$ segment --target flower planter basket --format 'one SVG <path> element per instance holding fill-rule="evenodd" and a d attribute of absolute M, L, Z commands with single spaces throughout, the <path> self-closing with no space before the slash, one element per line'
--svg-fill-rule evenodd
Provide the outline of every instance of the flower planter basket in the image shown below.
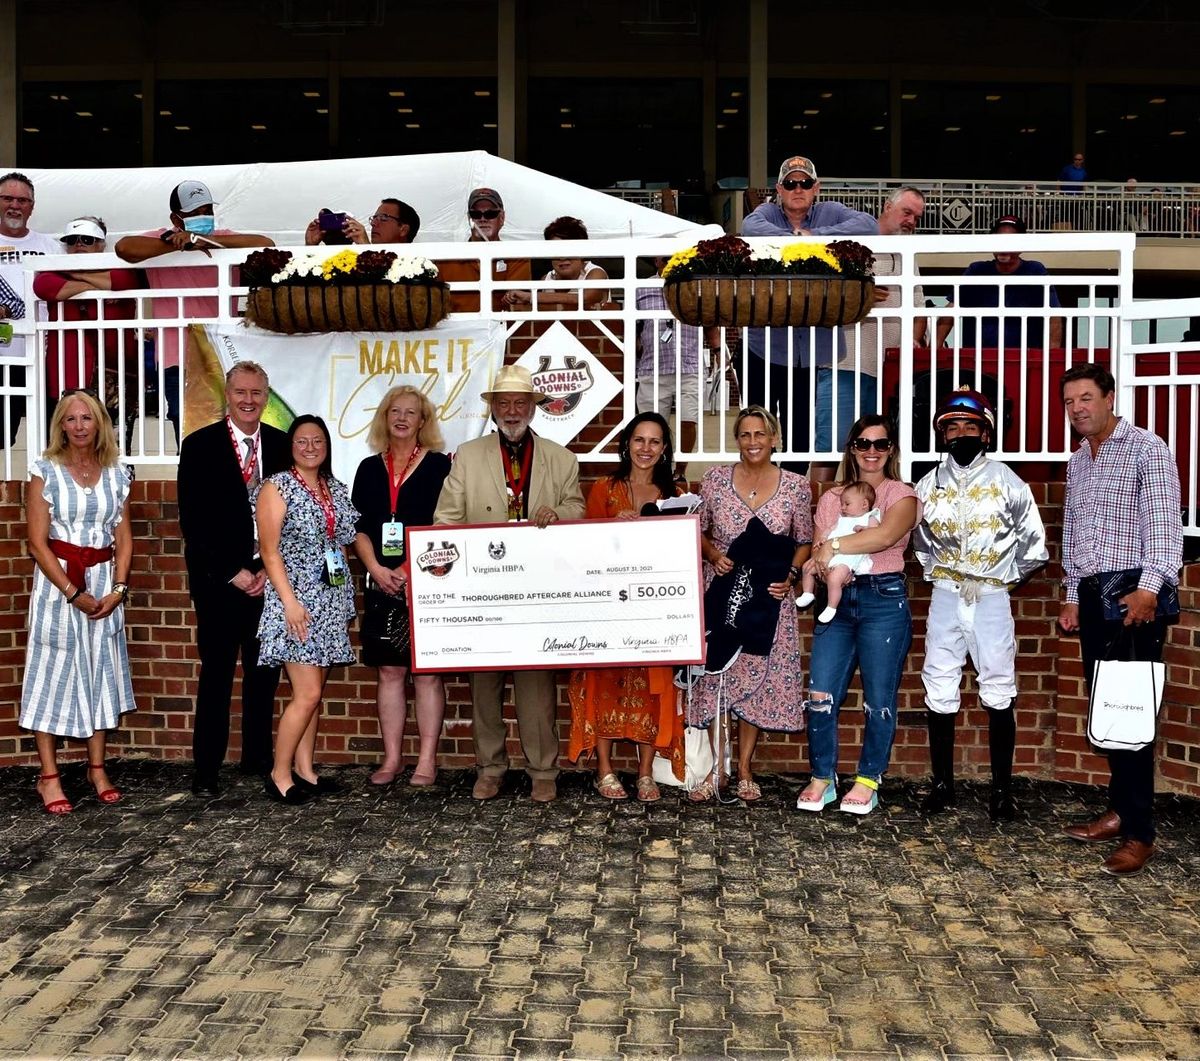
<path fill-rule="evenodd" d="M 781 276 L 704 276 L 664 282 L 664 297 L 671 314 L 686 324 L 706 327 L 821 326 L 851 325 L 865 318 L 874 304 L 874 284 L 872 280 L 785 275 Z"/>
<path fill-rule="evenodd" d="M 447 316 L 449 305 L 448 286 L 441 281 L 420 281 L 394 283 L 292 284 L 254 288 L 249 294 L 245 317 L 262 328 L 287 334 L 314 332 L 419 330 L 431 328 Z"/>

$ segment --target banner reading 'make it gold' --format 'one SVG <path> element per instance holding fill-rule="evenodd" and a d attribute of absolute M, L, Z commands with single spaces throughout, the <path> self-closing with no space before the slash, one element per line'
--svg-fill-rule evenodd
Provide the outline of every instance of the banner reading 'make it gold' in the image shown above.
<path fill-rule="evenodd" d="M 444 322 L 433 330 L 395 334 L 369 333 L 334 333 L 285 336 L 241 326 L 191 325 L 188 338 L 184 434 L 217 420 L 224 413 L 224 374 L 237 361 L 252 360 L 262 364 L 270 376 L 271 398 L 264 420 L 285 430 L 294 416 L 311 412 L 325 418 L 334 439 L 333 462 L 335 475 L 349 483 L 361 459 L 367 455 L 366 438 L 371 419 L 383 395 L 393 386 L 409 384 L 424 392 L 433 403 L 449 453 L 463 442 L 482 434 L 487 426 L 487 407 L 481 397 L 503 360 L 505 326 L 494 322 L 470 320 L 459 323 Z"/>

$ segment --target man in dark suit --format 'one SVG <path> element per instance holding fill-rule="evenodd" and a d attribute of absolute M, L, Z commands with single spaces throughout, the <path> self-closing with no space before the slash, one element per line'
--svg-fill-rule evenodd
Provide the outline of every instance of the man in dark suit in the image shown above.
<path fill-rule="evenodd" d="M 274 699 L 279 677 L 278 667 L 259 667 L 257 631 L 266 576 L 259 558 L 251 495 L 262 479 L 291 465 L 285 433 L 260 422 L 270 395 L 267 372 L 255 362 L 241 361 L 226 374 L 227 415 L 218 422 L 188 434 L 181 449 L 178 476 L 178 504 L 190 590 L 196 611 L 198 648 L 201 664 L 195 711 L 193 753 L 195 770 L 192 793 L 218 795 L 218 773 L 228 747 L 232 686 L 240 651 L 243 671 L 241 772 L 255 775 L 271 769 Z"/>

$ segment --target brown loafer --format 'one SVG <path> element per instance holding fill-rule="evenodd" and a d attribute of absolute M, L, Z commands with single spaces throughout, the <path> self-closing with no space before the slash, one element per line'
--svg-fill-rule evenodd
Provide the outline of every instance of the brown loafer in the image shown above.
<path fill-rule="evenodd" d="M 1153 844 L 1148 844 L 1131 838 L 1126 840 L 1116 851 L 1105 860 L 1101 867 L 1104 872 L 1116 876 L 1131 876 L 1140 873 L 1149 859 L 1153 857 L 1156 852 Z"/>
<path fill-rule="evenodd" d="M 1093 843 L 1104 842 L 1121 837 L 1121 821 L 1118 815 L 1110 810 L 1091 821 L 1069 825 L 1063 828 L 1063 834 L 1070 838 L 1083 842 Z"/>
<path fill-rule="evenodd" d="M 555 779 L 534 779 L 532 783 L 532 788 L 531 799 L 536 802 L 544 803 L 554 801 L 557 795 L 556 784 Z"/>
<path fill-rule="evenodd" d="M 475 782 L 472 793 L 473 798 L 481 801 L 491 799 L 498 795 L 501 783 L 501 778 L 494 775 L 480 774 Z"/>

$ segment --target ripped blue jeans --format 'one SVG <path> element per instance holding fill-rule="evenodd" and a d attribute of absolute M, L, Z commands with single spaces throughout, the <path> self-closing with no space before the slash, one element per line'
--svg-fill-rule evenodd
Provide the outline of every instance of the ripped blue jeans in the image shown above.
<path fill-rule="evenodd" d="M 857 770 L 859 776 L 878 782 L 887 770 L 896 728 L 897 695 L 912 637 L 912 621 L 903 574 L 861 575 L 844 589 L 836 616 L 829 624 L 815 624 L 811 659 L 807 724 L 810 763 L 813 778 L 827 780 L 835 778 L 838 764 L 838 714 L 856 666 L 860 669 L 864 694 L 865 732 Z M 817 697 L 814 691 L 829 695 Z"/>

